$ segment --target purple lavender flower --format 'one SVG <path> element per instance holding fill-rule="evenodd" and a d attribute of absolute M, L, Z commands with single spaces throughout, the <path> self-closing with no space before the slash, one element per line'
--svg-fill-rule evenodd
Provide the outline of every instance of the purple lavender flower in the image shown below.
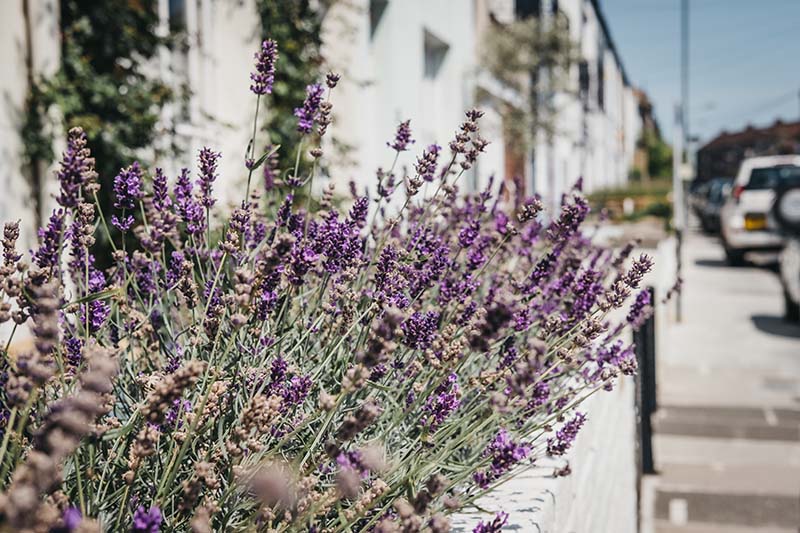
<path fill-rule="evenodd" d="M 147 511 L 143 505 L 140 505 L 133 514 L 133 525 L 131 533 L 159 533 L 163 519 L 161 511 L 158 506 L 151 506 Z"/>
<path fill-rule="evenodd" d="M 361 452 L 357 450 L 352 451 L 342 452 L 336 457 L 336 463 L 340 468 L 354 471 L 363 479 L 367 479 L 370 474 L 370 469 L 363 463 L 363 456 Z"/>
<path fill-rule="evenodd" d="M 81 187 L 95 180 L 97 175 L 94 169 L 95 160 L 91 156 L 90 150 L 86 147 L 87 143 L 86 136 L 83 130 L 79 128 L 71 128 L 68 133 L 66 149 L 62 156 L 59 170 L 57 174 L 60 186 L 60 190 L 57 200 L 62 207 L 75 207 L 78 203 Z"/>
<path fill-rule="evenodd" d="M 271 39 L 267 39 L 262 42 L 261 49 L 255 55 L 255 71 L 250 73 L 251 83 L 250 90 L 257 95 L 271 94 L 274 81 L 275 65 L 278 58 L 278 51 L 276 42 Z"/>
<path fill-rule="evenodd" d="M 588 203 L 584 197 L 577 194 L 572 196 L 571 201 L 564 202 L 561 212 L 558 218 L 551 223 L 548 229 L 548 238 L 559 247 L 563 247 L 568 239 L 577 232 L 578 228 L 586 217 L 590 209 Z"/>
<path fill-rule="evenodd" d="M 34 263 L 40 268 L 44 269 L 57 267 L 59 263 L 61 242 L 64 222 L 64 212 L 61 208 L 53 211 L 49 219 L 47 226 L 38 229 L 39 248 L 32 253 Z"/>
<path fill-rule="evenodd" d="M 184 413 L 192 412 L 192 403 L 188 400 L 179 398 L 173 399 L 172 405 L 165 415 L 165 422 L 168 427 L 175 427 L 180 421 Z"/>
<path fill-rule="evenodd" d="M 131 165 L 121 170 L 119 174 L 115 177 L 113 186 L 115 198 L 114 203 L 114 207 L 121 209 L 133 209 L 138 201 L 143 197 L 143 192 L 142 188 L 143 182 L 142 170 L 138 162 L 135 162 Z"/>
<path fill-rule="evenodd" d="M 357 263 L 361 257 L 362 241 L 359 237 L 357 228 L 348 221 L 339 221 L 337 211 L 332 210 L 324 216 L 322 222 L 309 225 L 309 235 L 313 237 L 313 249 L 317 253 L 325 256 L 323 267 L 325 271 L 332 274 L 344 270 Z"/>
<path fill-rule="evenodd" d="M 437 144 L 431 144 L 423 151 L 423 155 L 416 160 L 415 169 L 418 175 L 424 180 L 430 182 L 434 180 L 437 168 L 438 158 L 442 148 Z"/>
<path fill-rule="evenodd" d="M 650 291 L 647 289 L 642 289 L 637 295 L 635 300 L 632 305 L 626 318 L 626 320 L 632 327 L 635 330 L 639 329 L 644 322 L 649 317 L 652 312 L 651 299 Z"/>
<path fill-rule="evenodd" d="M 539 260 L 530 276 L 528 286 L 528 292 L 530 292 L 537 287 L 539 287 L 542 282 L 551 276 L 555 268 L 558 256 L 555 251 L 551 251 Z"/>
<path fill-rule="evenodd" d="M 365 195 L 364 197 L 359 197 L 354 203 L 349 213 L 349 219 L 359 228 L 363 228 L 366 223 L 368 212 L 368 208 L 369 200 Z"/>
<path fill-rule="evenodd" d="M 166 176 L 161 168 L 156 168 L 153 180 L 153 205 L 157 211 L 163 211 L 171 207 L 172 201 L 168 193 L 167 177 Z"/>
<path fill-rule="evenodd" d="M 175 188 L 175 195 L 176 211 L 186 225 L 187 232 L 191 235 L 201 235 L 205 229 L 205 214 L 202 207 L 193 196 L 192 191 L 192 184 L 190 178 L 188 169 L 183 168 L 176 181 Z"/>
<path fill-rule="evenodd" d="M 435 432 L 450 414 L 454 412 L 460 405 L 460 390 L 455 373 L 451 373 L 434 391 L 434 395 L 428 398 L 423 408 L 424 416 L 422 421 L 422 425 L 431 432 Z"/>
<path fill-rule="evenodd" d="M 517 443 L 513 441 L 508 433 L 505 429 L 501 429 L 490 444 L 489 444 L 484 452 L 484 457 L 491 457 L 491 462 L 487 471 L 476 472 L 472 477 L 478 486 L 484 489 L 488 487 L 490 483 L 497 480 L 509 471 L 517 464 L 528 456 L 532 449 L 529 445 Z"/>
<path fill-rule="evenodd" d="M 110 307 L 107 301 L 101 300 L 94 300 L 87 303 L 81 304 L 79 311 L 79 319 L 81 323 L 88 323 L 90 332 L 97 332 L 102 326 L 110 314 Z"/>
<path fill-rule="evenodd" d="M 111 224 L 118 229 L 123 232 L 125 232 L 131 229 L 135 221 L 134 217 L 131 215 L 127 215 L 121 218 L 116 215 L 112 215 L 111 220 Z"/>
<path fill-rule="evenodd" d="M 404 344 L 414 349 L 424 350 L 430 347 L 436 335 L 439 318 L 439 313 L 434 311 L 430 311 L 426 313 L 415 312 L 402 324 L 401 328 L 404 334 L 403 341 Z"/>
<path fill-rule="evenodd" d="M 64 510 L 62 516 L 62 520 L 64 525 L 64 529 L 68 532 L 71 532 L 78 528 L 83 518 L 81 513 L 79 509 L 73 506 L 71 506 Z"/>
<path fill-rule="evenodd" d="M 217 177 L 217 168 L 219 159 L 221 154 L 205 147 L 200 150 L 198 158 L 199 160 L 199 177 L 198 182 L 200 190 L 200 204 L 206 208 L 211 208 L 216 202 L 212 195 L 212 186 Z"/>
<path fill-rule="evenodd" d="M 314 122 L 318 114 L 324 90 L 323 86 L 318 83 L 306 86 L 306 97 L 301 108 L 295 108 L 294 112 L 294 116 L 298 118 L 298 123 L 297 130 L 303 134 L 307 134 L 311 132 L 313 128 Z"/>
<path fill-rule="evenodd" d="M 508 517 L 508 513 L 501 512 L 497 513 L 493 521 L 489 523 L 485 523 L 482 521 L 474 528 L 472 533 L 502 533 L 502 527 L 506 524 Z"/>
<path fill-rule="evenodd" d="M 652 270 L 654 264 L 652 258 L 645 254 L 641 254 L 638 258 L 634 260 L 629 271 L 622 277 L 622 281 L 631 288 L 634 289 L 638 288 L 640 283 L 644 276 Z"/>
<path fill-rule="evenodd" d="M 71 337 L 65 340 L 66 356 L 68 365 L 75 367 L 80 366 L 82 359 L 81 351 L 83 344 L 82 339 L 75 337 Z"/>
<path fill-rule="evenodd" d="M 303 284 L 305 275 L 308 273 L 319 258 L 312 248 L 308 246 L 297 245 L 293 247 L 290 260 L 290 270 L 288 274 L 289 281 L 294 285 L 298 286 Z"/>
<path fill-rule="evenodd" d="M 294 376 L 285 387 L 282 395 L 283 397 L 283 407 L 287 407 L 301 404 L 307 396 L 313 384 L 312 379 L 308 376 Z"/>
<path fill-rule="evenodd" d="M 293 194 L 288 194 L 277 211 L 276 215 L 276 219 L 279 226 L 283 226 L 287 224 L 289 219 L 291 215 L 291 210 L 293 199 Z"/>
<path fill-rule="evenodd" d="M 564 455 L 567 451 L 571 447 L 586 419 L 585 413 L 576 413 L 574 417 L 563 425 L 557 432 L 555 437 L 547 439 L 547 454 L 550 456 L 559 456 Z"/>
<path fill-rule="evenodd" d="M 391 142 L 387 142 L 387 146 L 398 152 L 406 151 L 409 144 L 413 144 L 415 142 L 411 136 L 410 120 L 405 121 L 400 123 L 397 128 L 394 140 Z"/>
<path fill-rule="evenodd" d="M 409 305 L 410 301 L 406 293 L 408 285 L 408 279 L 400 273 L 399 254 L 398 250 L 392 245 L 387 245 L 381 252 L 376 268 L 374 279 L 375 291 L 374 296 L 378 301 L 385 302 L 402 310 Z"/>
<path fill-rule="evenodd" d="M 479 228 L 480 226 L 478 220 L 474 219 L 467 221 L 460 231 L 458 237 L 459 245 L 464 248 L 467 248 L 475 242 L 479 235 Z"/>

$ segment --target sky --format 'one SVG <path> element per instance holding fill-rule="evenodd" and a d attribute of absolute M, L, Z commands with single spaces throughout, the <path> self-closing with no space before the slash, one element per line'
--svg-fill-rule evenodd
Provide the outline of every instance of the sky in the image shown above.
<path fill-rule="evenodd" d="M 689 0 L 690 26 L 689 126 L 691 135 L 698 136 L 702 144 L 724 130 L 735 131 L 751 124 L 758 126 L 769 125 L 779 118 L 785 121 L 800 121 L 800 0 Z M 680 0 L 600 0 L 613 39 L 620 53 L 631 83 L 644 89 L 653 101 L 658 121 L 664 134 L 671 143 L 674 108 L 680 97 Z"/>

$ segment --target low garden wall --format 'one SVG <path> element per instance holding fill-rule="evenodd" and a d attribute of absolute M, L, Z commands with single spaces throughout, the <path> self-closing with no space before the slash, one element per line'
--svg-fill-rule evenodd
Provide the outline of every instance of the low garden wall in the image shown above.
<path fill-rule="evenodd" d="M 635 533 L 637 526 L 637 491 L 636 487 L 634 385 L 633 378 L 624 378 L 612 392 L 599 392 L 585 403 L 581 410 L 587 414 L 587 422 L 566 458 L 572 471 L 567 477 L 552 478 L 553 466 L 560 467 L 566 463 L 563 459 L 529 470 L 500 487 L 490 495 L 481 500 L 480 505 L 491 512 L 504 511 L 509 515 L 504 531 L 519 531 L 527 533 Z M 459 515 L 453 519 L 454 531 L 468 532 L 482 519 L 492 519 L 490 515 Z"/>

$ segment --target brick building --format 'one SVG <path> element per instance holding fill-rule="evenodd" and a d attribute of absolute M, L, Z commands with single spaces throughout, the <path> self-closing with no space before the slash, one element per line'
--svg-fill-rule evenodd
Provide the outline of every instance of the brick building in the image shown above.
<path fill-rule="evenodd" d="M 800 153 L 800 121 L 787 123 L 777 120 L 771 125 L 764 128 L 757 128 L 750 126 L 743 130 L 736 132 L 722 132 L 698 150 L 697 157 L 698 179 L 710 179 L 714 177 L 731 176 L 735 175 L 742 160 L 750 156 Z"/>

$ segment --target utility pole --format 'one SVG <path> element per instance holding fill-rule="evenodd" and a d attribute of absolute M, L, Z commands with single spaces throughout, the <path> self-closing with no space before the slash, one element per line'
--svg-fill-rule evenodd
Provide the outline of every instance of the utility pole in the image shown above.
<path fill-rule="evenodd" d="M 683 119 L 683 110 L 681 104 L 675 104 L 675 121 L 673 137 L 673 172 L 672 183 L 673 189 L 672 193 L 673 205 L 673 226 L 676 237 L 676 282 L 682 278 L 682 251 L 684 227 L 684 207 L 682 175 L 681 174 L 684 142 Z M 680 290 L 674 294 L 676 305 L 676 322 L 682 322 L 682 298 Z"/>
<path fill-rule="evenodd" d="M 676 235 L 676 282 L 682 278 L 682 251 L 686 217 L 685 212 L 682 169 L 684 162 L 691 163 L 689 152 L 689 21 L 689 0 L 681 0 L 681 103 L 676 107 L 675 118 L 675 129 L 673 151 L 673 222 Z M 682 299 L 681 290 L 675 295 L 676 309 L 676 322 L 682 322 Z"/>

